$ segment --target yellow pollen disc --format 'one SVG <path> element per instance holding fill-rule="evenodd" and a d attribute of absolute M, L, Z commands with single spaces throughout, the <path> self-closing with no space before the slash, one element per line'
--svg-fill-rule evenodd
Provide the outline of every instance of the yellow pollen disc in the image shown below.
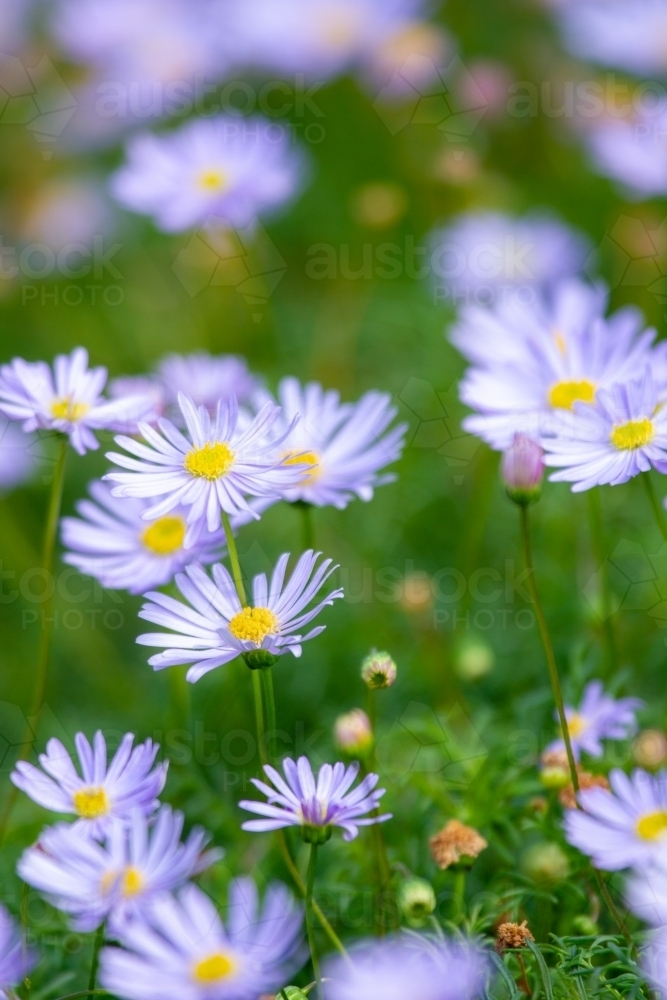
<path fill-rule="evenodd" d="M 196 963 L 193 969 L 193 976 L 196 982 L 207 984 L 218 982 L 228 978 L 235 972 L 237 962 L 230 955 L 220 952 L 212 955 Z"/>
<path fill-rule="evenodd" d="M 250 641 L 259 646 L 267 635 L 277 633 L 279 629 L 279 622 L 277 617 L 270 609 L 260 607 L 254 608 L 246 607 L 232 618 L 229 624 L 229 630 L 233 636 L 242 641 Z"/>
<path fill-rule="evenodd" d="M 229 179 L 225 171 L 218 169 L 202 170 L 197 177 L 196 182 L 198 188 L 203 191 L 209 193 L 222 193 L 229 185 Z"/>
<path fill-rule="evenodd" d="M 618 450 L 632 450 L 643 447 L 651 442 L 655 433 L 652 421 L 645 417 L 637 420 L 632 420 L 620 425 L 615 425 L 612 429 L 610 437 L 612 443 Z"/>
<path fill-rule="evenodd" d="M 105 789 L 102 787 L 88 787 L 75 792 L 73 796 L 73 804 L 79 816 L 88 819 L 96 819 L 109 813 L 109 803 Z"/>
<path fill-rule="evenodd" d="M 144 889 L 145 880 L 141 872 L 134 867 L 128 866 L 124 871 L 122 875 L 122 892 L 125 897 L 131 897 L 136 895 Z"/>
<path fill-rule="evenodd" d="M 76 422 L 84 417 L 91 407 L 86 403 L 74 403 L 70 397 L 66 397 L 61 399 L 57 399 L 52 402 L 50 407 L 52 416 L 56 419 L 66 420 L 70 422 Z"/>
<path fill-rule="evenodd" d="M 550 405 L 555 408 L 571 410 L 574 402 L 579 401 L 587 403 L 594 403 L 596 390 L 594 384 L 586 379 L 579 381 L 563 381 L 555 384 L 549 391 L 548 397 Z"/>
<path fill-rule="evenodd" d="M 306 465 L 314 466 L 305 473 L 302 483 L 310 483 L 315 481 L 321 472 L 319 455 L 312 451 L 300 453 L 298 452 L 288 452 L 283 458 L 284 464 L 289 465 L 301 464 Z"/>
<path fill-rule="evenodd" d="M 642 816 L 638 821 L 636 827 L 636 832 L 641 839 L 649 841 L 660 839 L 667 833 L 667 811 L 662 810 Z"/>
<path fill-rule="evenodd" d="M 568 719 L 568 729 L 570 736 L 575 737 L 580 736 L 587 726 L 586 720 L 581 716 L 575 713 Z"/>
<path fill-rule="evenodd" d="M 141 541 L 148 550 L 157 555 L 169 555 L 182 548 L 186 532 L 186 525 L 183 519 L 177 516 L 166 516 L 157 520 L 146 529 L 141 536 Z"/>
<path fill-rule="evenodd" d="M 213 481 L 217 480 L 228 472 L 232 466 L 235 458 L 234 454 L 227 444 L 220 442 L 213 444 L 207 442 L 203 447 L 193 449 L 186 454 L 184 461 L 184 467 L 191 475 Z"/>

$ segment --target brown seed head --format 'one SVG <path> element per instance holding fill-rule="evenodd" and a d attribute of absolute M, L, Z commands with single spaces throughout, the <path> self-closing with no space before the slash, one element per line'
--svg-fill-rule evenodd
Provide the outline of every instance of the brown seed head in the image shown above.
<path fill-rule="evenodd" d="M 508 949 L 522 948 L 526 946 L 527 941 L 533 941 L 534 937 L 527 926 L 527 922 L 525 919 L 521 924 L 510 922 L 500 924 L 496 933 L 496 942 L 495 946 L 496 950 L 499 954 Z"/>
<path fill-rule="evenodd" d="M 441 869 L 445 869 L 459 861 L 461 857 L 476 858 L 482 850 L 488 846 L 487 841 L 473 828 L 465 825 L 456 819 L 451 819 L 441 831 L 430 839 L 430 847 L 433 858 Z"/>

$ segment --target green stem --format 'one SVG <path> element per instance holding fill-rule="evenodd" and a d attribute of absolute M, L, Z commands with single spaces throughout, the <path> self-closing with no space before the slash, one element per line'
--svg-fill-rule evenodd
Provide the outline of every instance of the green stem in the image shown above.
<path fill-rule="evenodd" d="M 88 992 L 95 990 L 96 986 L 97 974 L 99 962 L 99 953 L 104 941 L 105 925 L 104 920 L 98 928 L 96 932 L 93 944 L 93 952 L 89 977 Z"/>
<path fill-rule="evenodd" d="M 316 844 L 311 844 L 307 876 L 305 905 L 307 933 L 312 963 L 317 985 L 317 994 L 318 1000 L 323 1000 L 320 964 L 316 946 L 313 915 L 313 894 L 316 870 L 318 848 Z"/>
<path fill-rule="evenodd" d="M 519 506 L 521 522 L 521 529 L 525 563 L 528 574 L 528 582 L 533 601 L 535 614 L 547 663 L 550 680 L 566 751 L 573 788 L 578 794 L 579 786 L 578 774 L 572 749 L 568 724 L 563 699 L 559 676 L 549 632 L 538 593 L 533 565 L 530 533 L 529 510 L 528 505 L 523 504 Z"/>
<path fill-rule="evenodd" d="M 524 554 L 530 590 L 547 663 L 554 697 L 560 722 L 572 783 L 575 793 L 579 793 L 579 780 L 572 750 L 569 730 L 565 713 L 558 671 L 547 625 L 540 601 L 536 583 L 532 557 L 528 505 L 520 505 L 521 525 Z M 600 891 L 624 937 L 631 944 L 633 943 L 626 926 L 614 903 L 599 871 L 592 866 Z M 581 807 L 577 798 L 577 808 Z"/>
<path fill-rule="evenodd" d="M 265 750 L 270 762 L 275 761 L 276 750 L 275 746 L 276 732 L 276 715 L 275 700 L 272 667 L 268 666 L 252 672 L 259 674 L 264 697 L 264 702 L 266 711 L 267 743 Z"/>
<path fill-rule="evenodd" d="M 253 690 L 258 747 L 260 758 L 262 765 L 269 763 L 267 749 L 267 745 L 262 698 L 262 690 L 260 674 L 260 670 L 255 669 L 251 670 Z"/>
<path fill-rule="evenodd" d="M 315 531 L 313 515 L 313 505 L 305 501 L 298 500 L 293 502 L 293 506 L 299 509 L 301 513 L 302 539 L 302 546 L 304 550 L 315 550 Z"/>
<path fill-rule="evenodd" d="M 232 574 L 239 599 L 242 607 L 246 607 L 246 597 L 236 543 L 232 530 L 228 514 L 222 510 L 222 522 L 225 533 L 232 570 Z"/>
<path fill-rule="evenodd" d="M 62 500 L 68 441 L 67 436 L 61 436 L 52 481 L 43 542 L 42 565 L 46 582 L 48 596 L 43 605 L 42 628 L 39 647 L 37 668 L 33 697 L 21 751 L 17 760 L 26 760 L 29 756 L 37 718 L 43 706 L 48 676 L 52 631 L 55 584 L 53 577 L 53 568 L 55 547 Z M 0 845 L 3 842 L 7 826 L 19 791 L 12 785 L 7 798 L 3 812 L 0 818 Z"/>
<path fill-rule="evenodd" d="M 306 892 L 306 886 L 292 858 L 287 844 L 284 830 L 278 830 L 275 835 L 282 855 L 288 870 L 301 896 L 305 898 Z M 349 960 L 348 954 L 340 939 L 325 916 L 317 902 L 312 899 L 312 908 L 325 932 L 333 945 L 343 957 Z"/>
<path fill-rule="evenodd" d="M 96 988 L 94 989 L 89 989 L 69 994 L 57 999 L 60 1000 L 79 1000 L 81 998 L 93 995 L 109 995 L 109 991 L 101 988 Z"/>
<path fill-rule="evenodd" d="M 658 528 L 661 533 L 664 540 L 667 541 L 667 523 L 664 510 L 660 503 L 656 494 L 650 472 L 646 472 L 641 475 L 654 515 Z"/>
<path fill-rule="evenodd" d="M 612 602 L 604 534 L 604 527 L 599 486 L 587 491 L 592 542 L 596 561 L 599 567 L 600 574 L 602 609 L 602 617 L 607 657 L 607 667 L 609 673 L 613 673 L 617 666 L 617 655 L 614 631 Z"/>
<path fill-rule="evenodd" d="M 462 869 L 457 871 L 453 872 L 452 911 L 452 918 L 455 922 L 459 922 L 463 914 L 464 908 L 466 871 Z"/>

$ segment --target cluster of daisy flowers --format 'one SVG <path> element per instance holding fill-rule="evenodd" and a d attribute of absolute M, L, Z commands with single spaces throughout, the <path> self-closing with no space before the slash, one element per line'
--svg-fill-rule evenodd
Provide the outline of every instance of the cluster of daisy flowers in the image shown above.
<path fill-rule="evenodd" d="M 509 450 L 518 434 L 528 437 L 543 449 L 545 465 L 556 469 L 550 480 L 571 482 L 573 491 L 584 491 L 603 484 L 618 485 L 649 469 L 667 472 L 667 416 L 663 406 L 667 392 L 667 369 L 664 345 L 655 343 L 656 331 L 644 328 L 642 315 L 630 306 L 606 316 L 607 295 L 604 289 L 571 277 L 527 302 L 514 295 L 494 307 L 466 306 L 452 332 L 452 341 L 471 364 L 460 385 L 461 400 L 475 412 L 463 420 L 463 427 L 500 451 Z"/>

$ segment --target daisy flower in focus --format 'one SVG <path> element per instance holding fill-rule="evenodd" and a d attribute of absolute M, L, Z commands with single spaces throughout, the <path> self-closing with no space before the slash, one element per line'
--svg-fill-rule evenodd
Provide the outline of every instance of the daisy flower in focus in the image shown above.
<path fill-rule="evenodd" d="M 352 961 L 337 958 L 329 961 L 324 973 L 327 981 L 325 991 L 326 1000 L 360 1000 L 368 998 L 424 1000 L 474 1000 L 482 995 L 490 964 L 480 949 L 465 941 L 434 940 L 412 934 L 381 940 L 366 941 L 352 952 Z"/>
<path fill-rule="evenodd" d="M 606 870 L 616 870 L 628 867 L 644 867 L 664 857 L 667 844 L 667 776 L 664 772 L 655 776 L 637 769 L 630 778 L 619 769 L 614 769 L 609 776 L 611 792 L 601 788 L 592 788 L 580 791 L 578 798 L 581 808 L 568 810 L 564 818 L 565 831 L 568 842 L 590 857 L 596 867 Z"/>
<path fill-rule="evenodd" d="M 465 430 L 480 437 L 496 449 L 507 450 L 518 431 L 538 440 L 567 424 L 562 415 L 569 417 L 575 404 L 592 404 L 602 390 L 641 375 L 652 358 L 664 368 L 663 353 L 652 355 L 651 348 L 655 335 L 655 330 L 642 331 L 642 315 L 633 308 L 622 309 L 608 319 L 604 319 L 606 296 L 600 289 L 592 289 L 578 281 L 567 281 L 554 290 L 552 299 L 524 306 L 516 301 L 492 311 L 472 309 L 465 313 L 453 336 L 456 346 L 475 363 L 466 373 L 460 385 L 460 399 L 477 413 L 464 419 L 462 425 Z"/>
<path fill-rule="evenodd" d="M 180 393 L 179 404 L 189 437 L 165 418 L 158 421 L 159 432 L 143 422 L 138 426 L 146 445 L 123 435 L 115 442 L 132 456 L 108 452 L 107 457 L 115 464 L 131 471 L 110 473 L 104 478 L 120 484 L 111 490 L 114 496 L 150 498 L 166 495 L 165 499 L 147 508 L 141 516 L 146 520 L 160 519 L 182 504 L 189 508 L 185 547 L 190 548 L 198 536 L 204 519 L 211 533 L 219 528 L 221 511 L 233 516 L 247 514 L 259 520 L 244 498 L 248 496 L 279 498 L 285 490 L 298 484 L 307 471 L 308 461 L 290 464 L 276 453 L 292 427 L 283 428 L 277 435 L 273 430 L 280 413 L 279 406 L 267 402 L 253 420 L 240 424 L 238 406 L 234 396 L 229 402 L 219 401 L 213 419 L 203 407 L 196 408 L 191 399 Z"/>
<path fill-rule="evenodd" d="M 79 501 L 76 508 L 81 518 L 66 517 L 61 520 L 61 536 L 64 547 L 68 550 L 63 556 L 63 561 L 76 567 L 82 573 L 97 579 L 104 588 L 126 590 L 134 594 L 144 593 L 147 589 L 165 585 L 188 564 L 195 561 L 209 563 L 219 559 L 225 550 L 225 537 L 222 529 L 212 532 L 202 531 L 193 546 L 187 549 L 183 546 L 187 529 L 187 511 L 179 506 L 166 515 L 148 523 L 141 516 L 151 503 L 147 500 L 114 497 L 104 482 L 96 481 L 88 486 L 92 499 Z"/>
<path fill-rule="evenodd" d="M 92 931 L 108 918 L 114 930 L 133 917 L 142 913 L 151 899 L 160 893 L 178 888 L 221 856 L 220 852 L 202 852 L 209 837 L 203 829 L 194 828 L 184 844 L 180 841 L 183 825 L 183 815 L 162 805 L 153 823 L 139 810 L 133 811 L 129 823 L 118 819 L 111 821 L 104 843 L 80 836 L 72 826 L 61 824 L 43 831 L 36 846 L 28 848 L 18 862 L 17 871 L 25 882 L 43 892 L 55 907 L 70 915 L 74 929 L 86 932 Z"/>
<path fill-rule="evenodd" d="M 600 757 L 603 753 L 602 739 L 622 740 L 635 735 L 638 729 L 635 712 L 644 706 L 644 702 L 636 698 L 615 699 L 605 693 L 602 683 L 598 680 L 593 680 L 586 686 L 579 708 L 566 706 L 565 710 L 572 749 L 575 760 L 579 760 L 582 752 L 594 757 Z M 561 738 L 548 746 L 544 753 L 565 752 L 565 744 Z"/>
<path fill-rule="evenodd" d="M 203 225 L 211 216 L 236 228 L 247 228 L 258 216 L 282 206 L 298 192 L 303 177 L 302 158 L 290 144 L 289 133 L 285 128 L 276 140 L 276 124 L 264 119 L 243 119 L 223 117 L 193 120 L 166 135 L 141 134 L 133 138 L 127 147 L 127 163 L 112 178 L 111 191 L 118 202 L 132 211 L 152 216 L 158 228 L 166 232 L 177 232 Z"/>
<path fill-rule="evenodd" d="M 365 501 L 371 501 L 375 487 L 394 481 L 395 475 L 380 471 L 400 457 L 408 424 L 402 423 L 388 429 L 397 412 L 388 394 L 369 390 L 356 404 L 342 403 L 336 390 L 325 391 L 317 382 L 302 386 L 297 379 L 289 377 L 281 381 L 278 392 L 282 425 L 292 428 L 280 445 L 287 462 L 305 462 L 311 466 L 296 486 L 283 492 L 283 498 L 291 502 L 299 500 L 318 506 L 332 505 L 342 510 L 356 496 Z"/>
<path fill-rule="evenodd" d="M 239 878 L 231 883 L 228 927 L 224 926 L 212 901 L 195 885 L 186 885 L 175 897 L 166 893 L 156 899 L 141 919 L 130 922 L 117 935 L 123 948 L 106 948 L 102 951 L 100 980 L 103 987 L 122 1000 L 250 1000 L 265 994 L 272 995 L 286 983 L 301 962 L 302 911 L 286 888 L 278 883 L 270 884 L 260 907 L 255 886 L 249 878 Z"/>
<path fill-rule="evenodd" d="M 30 362 L 17 358 L 0 368 L 0 412 L 10 419 L 21 421 L 26 432 L 42 429 L 52 430 L 68 435 L 75 450 L 80 454 L 99 448 L 93 430 L 124 430 L 131 433 L 148 410 L 145 396 L 129 396 L 122 399 L 108 401 L 101 395 L 107 379 L 107 370 L 102 367 L 88 369 L 88 352 L 83 348 L 77 348 L 69 355 L 57 355 L 52 369 L 44 362 Z"/>
<path fill-rule="evenodd" d="M 430 261 L 436 287 L 436 294 L 456 305 L 469 304 L 496 304 L 515 295 L 527 302 L 534 301 L 537 292 L 546 292 L 562 280 L 576 275 L 583 267 L 590 250 L 587 238 L 555 218 L 539 213 L 530 214 L 520 218 L 497 212 L 469 212 L 455 219 L 446 227 L 435 231 L 430 238 Z"/>
<path fill-rule="evenodd" d="M 289 580 L 284 582 L 290 554 L 283 554 L 277 562 L 269 583 L 265 574 L 258 574 L 253 581 L 253 604 L 242 608 L 231 576 L 221 563 L 212 567 L 212 580 L 200 566 L 192 565 L 176 577 L 176 583 L 187 605 L 157 591 L 145 595 L 151 602 L 142 607 L 138 617 L 173 631 L 139 635 L 137 642 L 146 646 L 163 647 L 165 651 L 151 657 L 148 662 L 156 669 L 184 663 L 194 664 L 187 673 L 187 679 L 194 682 L 211 670 L 241 655 L 249 656 L 255 661 L 278 656 L 288 651 L 299 658 L 302 651 L 301 644 L 321 633 L 326 626 L 317 626 L 303 635 L 299 631 L 336 599 L 343 596 L 342 589 L 333 590 L 310 609 L 306 609 L 336 568 L 329 558 L 317 565 L 320 554 L 308 549 L 300 558 Z"/>
<path fill-rule="evenodd" d="M 553 429 L 554 437 L 544 437 L 545 465 L 560 469 L 549 477 L 551 481 L 571 482 L 573 492 L 580 492 L 602 484 L 620 485 L 633 477 L 654 467 L 662 471 L 667 470 L 667 410 L 662 405 L 661 396 L 650 372 L 648 368 L 642 377 L 598 392 L 595 405 L 573 404 L 573 411 L 554 420 Z"/>
<path fill-rule="evenodd" d="M 0 999 L 5 1000 L 15 997 L 14 988 L 18 987 L 36 963 L 36 957 L 31 949 L 27 949 L 21 933 L 14 921 L 5 907 L 0 904 Z"/>
<path fill-rule="evenodd" d="M 171 354 L 162 359 L 153 375 L 118 378 L 111 382 L 109 389 L 112 396 L 119 397 L 130 394 L 147 394 L 151 396 L 155 422 L 162 416 L 179 418 L 178 396 L 181 392 L 190 397 L 196 406 L 202 406 L 214 417 L 219 399 L 228 402 L 234 395 L 239 405 L 247 404 L 260 387 L 260 382 L 249 370 L 244 358 L 234 355 L 213 356 L 203 351 L 185 355 Z"/>
<path fill-rule="evenodd" d="M 165 786 L 168 762 L 153 766 L 159 746 L 149 739 L 133 748 L 134 734 L 126 733 L 108 767 L 106 742 L 101 731 L 96 731 L 92 748 L 83 733 L 77 733 L 74 739 L 82 775 L 77 771 L 67 750 L 59 740 L 53 738 L 48 741 L 45 754 L 38 756 L 41 769 L 25 761 L 19 761 L 10 777 L 13 783 L 41 806 L 54 812 L 73 814 L 79 818 L 74 825 L 76 830 L 94 837 L 102 837 L 115 817 L 127 820 L 135 807 L 149 816 L 158 806 L 157 797 Z"/>
<path fill-rule="evenodd" d="M 335 825 L 343 829 L 343 840 L 350 841 L 358 836 L 360 826 L 368 826 L 391 819 L 391 814 L 373 815 L 386 789 L 376 789 L 380 777 L 376 774 L 367 774 L 354 791 L 350 790 L 359 773 L 360 765 L 354 761 L 347 769 L 342 762 L 321 765 L 316 781 L 309 761 L 303 755 L 296 763 L 289 757 L 283 761 L 284 779 L 272 765 L 265 765 L 263 769 L 274 788 L 259 779 L 251 779 L 253 784 L 267 797 L 267 802 L 244 800 L 239 802 L 240 807 L 264 818 L 244 822 L 242 829 L 253 832 L 267 832 L 291 826 L 299 827 L 306 843 L 322 844 L 329 839 Z"/>

